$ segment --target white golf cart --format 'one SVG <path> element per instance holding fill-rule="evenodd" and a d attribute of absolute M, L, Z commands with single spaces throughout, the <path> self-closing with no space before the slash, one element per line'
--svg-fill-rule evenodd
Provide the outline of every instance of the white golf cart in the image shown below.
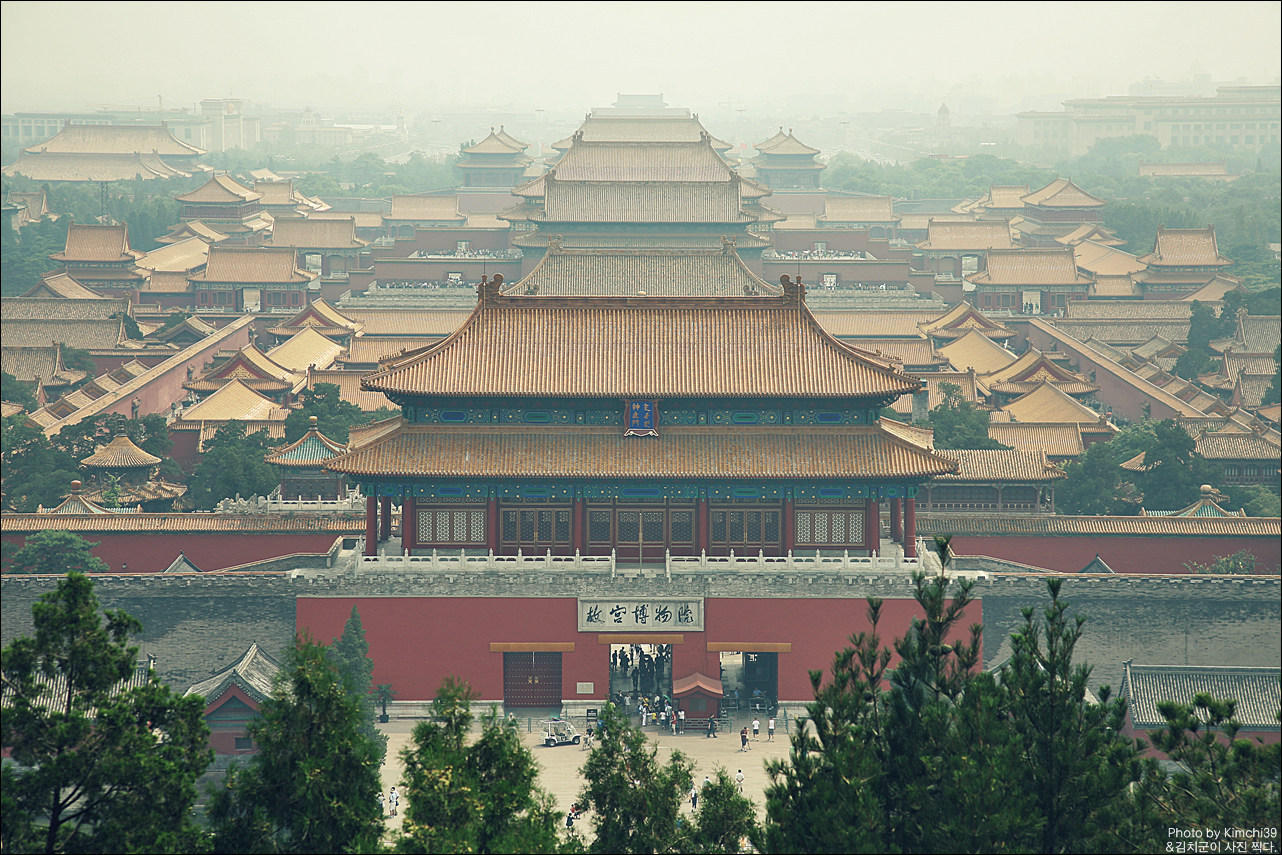
<path fill-rule="evenodd" d="M 579 744 L 582 739 L 573 722 L 557 719 L 542 721 L 542 726 L 545 747 L 553 747 L 568 744 Z"/>

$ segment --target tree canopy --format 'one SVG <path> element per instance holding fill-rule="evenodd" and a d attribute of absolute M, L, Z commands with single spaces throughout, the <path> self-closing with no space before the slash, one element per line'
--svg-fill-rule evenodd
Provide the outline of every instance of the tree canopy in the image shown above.
<path fill-rule="evenodd" d="M 350 615 L 340 636 L 334 639 L 326 653 L 342 679 L 343 685 L 350 694 L 359 700 L 362 712 L 362 732 L 378 747 L 378 759 L 380 764 L 385 756 L 388 737 L 377 728 L 375 722 L 375 698 L 372 678 L 374 663 L 369 657 L 369 646 L 357 606 L 353 605 Z"/>
<path fill-rule="evenodd" d="M 248 435 L 243 422 L 231 421 L 219 428 L 213 437 L 206 443 L 203 455 L 189 481 L 189 500 L 198 508 L 209 509 L 223 499 L 241 495 L 246 496 L 270 494 L 280 483 L 278 475 L 272 466 L 264 462 L 264 456 L 276 446 L 264 429 Z"/>
<path fill-rule="evenodd" d="M 92 548 L 99 544 L 88 542 L 74 533 L 51 529 L 46 529 L 29 536 L 22 547 L 13 556 L 9 563 L 8 572 L 20 574 L 35 574 L 60 575 L 70 572 L 82 573 L 105 572 L 110 569 L 105 562 L 92 554 Z"/>
<path fill-rule="evenodd" d="M 209 809 L 215 852 L 310 853 L 375 851 L 383 828 L 377 797 L 380 791 L 378 748 L 362 731 L 362 709 L 358 698 L 349 693 L 322 646 L 303 636 L 288 650 L 276 690 L 260 709 L 261 717 L 250 723 L 249 732 L 260 752 L 245 766 L 232 766 L 223 788 L 213 794 Z"/>
<path fill-rule="evenodd" d="M 178 696 L 151 672 L 131 687 L 122 688 L 137 668 L 138 648 L 127 643 L 143 627 L 121 610 L 101 614 L 90 578 L 70 571 L 54 591 L 41 597 L 33 609 L 35 636 L 19 638 L 3 650 L 1 664 L 5 688 L 0 734 L 15 763 L 4 763 L 2 837 L 5 851 L 82 852 L 182 852 L 200 848 L 201 836 L 192 824 L 191 811 L 196 795 L 195 782 L 212 760 L 202 698 Z"/>
<path fill-rule="evenodd" d="M 934 431 L 935 447 L 941 449 L 1005 449 L 1009 447 L 989 437 L 988 431 L 990 420 L 989 412 L 982 409 L 973 402 L 962 399 L 960 386 L 950 383 L 941 383 L 940 388 L 945 400 L 929 413 L 930 424 Z"/>

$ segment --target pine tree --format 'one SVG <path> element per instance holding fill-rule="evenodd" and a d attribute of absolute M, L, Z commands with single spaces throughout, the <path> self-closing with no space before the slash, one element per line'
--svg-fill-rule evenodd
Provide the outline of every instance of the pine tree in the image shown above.
<path fill-rule="evenodd" d="M 217 852 L 326 853 L 375 850 L 383 829 L 377 797 L 381 789 L 376 745 L 361 731 L 362 711 L 358 700 L 349 693 L 320 645 L 303 636 L 288 651 L 280 679 L 273 696 L 262 705 L 260 718 L 250 724 L 249 731 L 260 751 L 245 767 L 232 766 L 223 788 L 212 797 L 209 812 Z"/>
<path fill-rule="evenodd" d="M 362 731 L 378 748 L 378 760 L 380 765 L 385 757 L 388 738 L 376 725 L 376 704 L 372 678 L 374 663 L 368 656 L 369 646 L 357 606 L 353 605 L 350 615 L 340 636 L 334 639 L 327 652 L 328 657 L 338 672 L 347 691 L 359 701 L 362 714 Z"/>
<path fill-rule="evenodd" d="M 140 623 L 122 611 L 100 612 L 92 581 L 81 573 L 69 573 L 53 592 L 43 596 L 33 608 L 35 636 L 18 638 L 0 654 L 6 696 L 0 720 L 0 742 L 12 750 L 12 761 L 3 765 L 3 820 L 0 827 L 4 851 L 186 852 L 201 845 L 201 836 L 190 820 L 197 780 L 212 759 L 202 699 L 178 697 L 152 673 L 142 685 L 121 691 L 119 686 L 135 672 L 138 648 L 127 643 L 130 636 L 141 631 Z"/>
<path fill-rule="evenodd" d="M 482 720 L 480 735 L 468 743 L 472 722 L 471 703 L 477 698 L 467 685 L 450 679 L 445 682 L 433 702 L 433 717 L 416 725 L 410 746 L 403 751 L 405 789 L 404 834 L 396 843 L 397 852 L 515 852 L 534 853 L 558 851 L 558 815 L 551 797 L 537 786 L 537 765 L 530 750 L 523 745 L 514 724 L 500 720 L 494 707 Z"/>

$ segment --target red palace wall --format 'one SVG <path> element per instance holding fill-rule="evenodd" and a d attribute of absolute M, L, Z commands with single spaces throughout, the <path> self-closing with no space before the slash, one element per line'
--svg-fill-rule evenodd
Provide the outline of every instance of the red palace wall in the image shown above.
<path fill-rule="evenodd" d="M 94 555 L 106 562 L 111 572 L 121 572 L 126 563 L 128 573 L 158 573 L 166 569 L 182 551 L 191 563 L 205 572 L 296 554 L 322 554 L 327 552 L 340 534 L 330 531 L 311 533 L 188 532 L 158 533 L 77 531 L 89 542 L 99 544 L 92 549 Z M 25 543 L 26 533 L 5 533 L 3 537 L 7 552 L 19 550 Z"/>
<path fill-rule="evenodd" d="M 578 632 L 575 598 L 301 598 L 297 601 L 297 629 L 326 644 L 340 634 L 354 604 L 358 607 L 374 664 L 374 683 L 391 683 L 400 701 L 432 699 L 446 676 L 463 677 L 484 700 L 503 699 L 503 653 L 491 651 L 491 644 L 511 643 L 573 644 L 573 650 L 562 651 L 562 699 L 602 700 L 608 684 L 609 633 Z M 808 670 L 829 671 L 835 651 L 849 645 L 849 635 L 869 629 L 866 599 L 741 599 L 709 598 L 705 600 L 705 632 L 682 632 L 683 640 L 673 648 L 673 676 L 681 677 L 697 670 L 714 677 L 719 675 L 719 653 L 707 650 L 709 644 L 741 643 L 750 652 L 753 644 L 791 644 L 791 650 L 778 656 L 778 690 L 781 701 L 812 699 Z M 884 600 L 879 631 L 885 645 L 905 633 L 911 618 L 922 614 L 915 600 Z M 969 605 L 961 635 L 967 637 L 970 624 L 983 621 L 980 602 Z M 578 695 L 578 682 L 593 682 L 594 694 Z M 645 633 L 627 633 L 632 640 Z"/>
<path fill-rule="evenodd" d="M 1257 556 L 1257 571 L 1275 575 L 1282 564 L 1282 543 L 1273 538 L 1249 537 L 1062 536 L 974 535 L 955 535 L 949 545 L 958 556 L 989 556 L 1061 572 L 1078 572 L 1098 555 L 1117 573 L 1154 573 L 1187 574 L 1186 563 L 1211 564 L 1219 557 L 1246 550 Z"/>

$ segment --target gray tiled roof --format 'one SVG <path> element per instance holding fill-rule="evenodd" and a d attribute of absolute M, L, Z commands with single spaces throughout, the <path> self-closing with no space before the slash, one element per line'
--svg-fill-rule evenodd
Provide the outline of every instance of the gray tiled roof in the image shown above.
<path fill-rule="evenodd" d="M 1279 668 L 1175 665 L 1167 666 L 1137 665 L 1126 663 L 1121 694 L 1128 699 L 1133 727 L 1146 729 L 1165 726 L 1165 720 L 1158 710 L 1158 702 L 1167 700 L 1190 704 L 1196 694 L 1207 693 L 1218 699 L 1232 699 L 1238 701 L 1234 717 L 1243 727 L 1277 730 L 1279 726 L 1277 715 L 1282 698 Z"/>

